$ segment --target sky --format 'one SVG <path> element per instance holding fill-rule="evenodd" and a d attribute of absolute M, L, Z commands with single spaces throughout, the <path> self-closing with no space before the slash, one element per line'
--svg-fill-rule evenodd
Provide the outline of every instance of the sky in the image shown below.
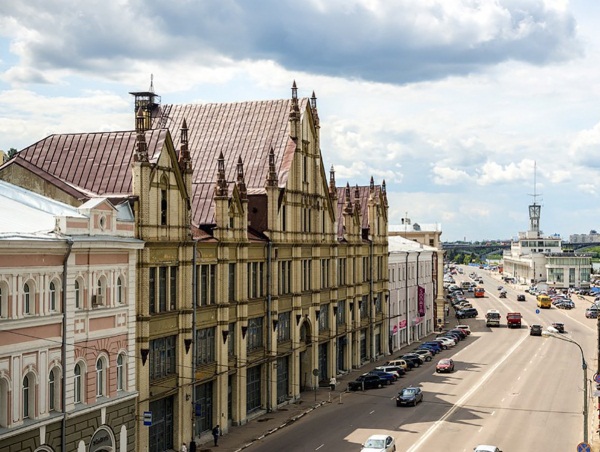
<path fill-rule="evenodd" d="M 134 129 L 133 99 L 128 92 L 149 90 L 151 74 L 154 88 L 164 104 L 247 101 L 290 98 L 293 80 L 302 98 L 316 94 L 321 128 L 321 149 L 326 170 L 334 166 L 337 185 L 367 185 L 372 175 L 376 184 L 387 181 L 390 224 L 399 224 L 406 216 L 412 223 L 441 225 L 442 241 L 508 239 L 529 228 L 528 207 L 535 199 L 542 207 L 540 225 L 544 234 L 568 236 L 600 229 L 600 40 L 596 31 L 600 18 L 600 3 L 590 0 L 178 0 L 33 0 L 26 2 L 0 2 L 0 150 L 21 149 L 52 134 Z"/>

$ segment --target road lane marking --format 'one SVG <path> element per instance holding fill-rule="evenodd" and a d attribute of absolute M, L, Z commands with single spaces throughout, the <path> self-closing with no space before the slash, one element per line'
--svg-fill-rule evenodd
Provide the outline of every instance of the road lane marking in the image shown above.
<path fill-rule="evenodd" d="M 325 444 L 321 444 L 320 446 L 315 449 L 316 450 L 317 450 L 321 449 L 324 445 Z"/>
<path fill-rule="evenodd" d="M 372 414 L 376 411 L 374 410 L 369 413 L 370 414 Z"/>
<path fill-rule="evenodd" d="M 479 382 L 475 385 L 456 402 L 451 409 L 432 425 L 421 437 L 416 443 L 407 450 L 407 452 L 416 452 L 430 436 L 453 414 L 460 408 L 464 406 L 469 398 L 482 386 L 497 369 L 501 365 L 505 362 L 528 337 L 528 335 L 522 335 L 520 340 L 513 345 L 513 347 L 506 352 L 505 356 L 489 369 L 487 373 L 481 378 Z"/>
<path fill-rule="evenodd" d="M 494 416 L 495 415 L 495 411 L 496 410 L 492 411 L 491 416 Z"/>

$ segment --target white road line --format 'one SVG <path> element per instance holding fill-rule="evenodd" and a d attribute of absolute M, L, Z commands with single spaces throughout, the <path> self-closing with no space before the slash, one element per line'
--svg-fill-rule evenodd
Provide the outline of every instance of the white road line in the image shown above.
<path fill-rule="evenodd" d="M 370 414 L 372 414 L 376 411 L 374 410 L 369 413 Z"/>
<path fill-rule="evenodd" d="M 321 449 L 321 448 L 325 445 L 323 444 L 321 445 L 314 450 L 317 450 Z"/>
<path fill-rule="evenodd" d="M 491 416 L 494 416 L 495 415 L 495 411 L 496 410 L 492 411 Z"/>
<path fill-rule="evenodd" d="M 522 335 L 520 340 L 515 343 L 512 348 L 507 351 L 504 357 L 491 367 L 485 375 L 481 378 L 479 382 L 460 398 L 454 406 L 428 429 L 415 444 L 408 449 L 407 452 L 416 452 L 434 432 L 455 412 L 464 405 L 467 401 L 489 378 L 496 371 L 499 366 L 503 364 L 514 351 L 521 345 L 523 341 L 527 339 L 529 335 Z"/>

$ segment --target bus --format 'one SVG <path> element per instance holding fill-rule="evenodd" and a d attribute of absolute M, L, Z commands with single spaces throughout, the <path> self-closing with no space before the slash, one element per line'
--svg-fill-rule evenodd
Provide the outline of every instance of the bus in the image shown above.
<path fill-rule="evenodd" d="M 480 298 L 484 297 L 485 292 L 484 288 L 479 286 L 474 289 L 474 294 L 475 298 Z"/>
<path fill-rule="evenodd" d="M 537 296 L 537 306 L 541 308 L 548 309 L 550 309 L 552 305 L 550 296 L 543 294 L 541 294 Z"/>

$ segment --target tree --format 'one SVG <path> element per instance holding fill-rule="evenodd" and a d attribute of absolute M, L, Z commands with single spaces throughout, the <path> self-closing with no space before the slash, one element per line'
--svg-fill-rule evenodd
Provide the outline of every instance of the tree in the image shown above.
<path fill-rule="evenodd" d="M 469 265 L 470 261 L 471 263 L 471 258 L 472 256 L 468 254 L 465 254 L 464 257 L 463 264 L 465 265 Z"/>
<path fill-rule="evenodd" d="M 18 153 L 17 149 L 14 148 L 10 148 L 7 154 L 9 159 L 11 159 Z"/>

